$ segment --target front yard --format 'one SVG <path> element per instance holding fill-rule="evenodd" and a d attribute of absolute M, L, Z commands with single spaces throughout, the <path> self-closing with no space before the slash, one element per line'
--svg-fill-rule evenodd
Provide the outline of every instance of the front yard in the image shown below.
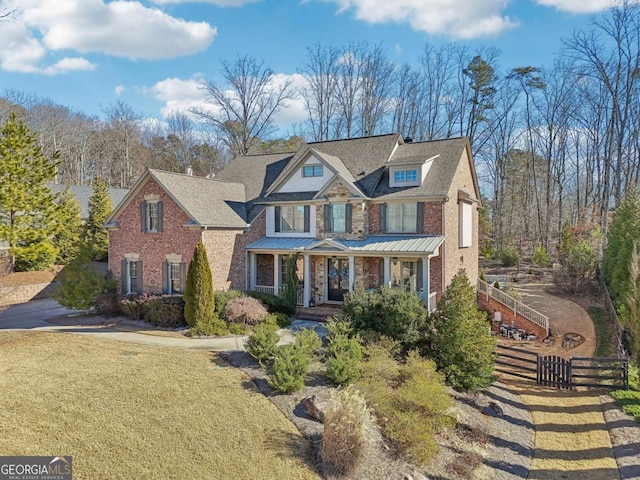
<path fill-rule="evenodd" d="M 0 337 L 0 413 L 0 452 L 4 455 L 73 455 L 75 479 L 140 479 L 163 478 L 186 479 L 202 478 L 223 479 L 316 479 L 305 441 L 296 429 L 267 398 L 254 390 L 252 382 L 240 371 L 216 362 L 216 358 L 207 352 L 124 344 L 80 335 L 38 332 L 1 332 Z"/>

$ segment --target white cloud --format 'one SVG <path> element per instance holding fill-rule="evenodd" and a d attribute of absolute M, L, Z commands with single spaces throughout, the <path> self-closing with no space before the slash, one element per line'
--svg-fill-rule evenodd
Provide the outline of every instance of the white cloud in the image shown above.
<path fill-rule="evenodd" d="M 54 64 L 43 69 L 42 72 L 48 75 L 55 75 L 72 71 L 91 71 L 95 70 L 96 66 L 84 58 L 77 57 L 75 58 L 66 57 Z"/>
<path fill-rule="evenodd" d="M 154 3 L 162 5 L 167 4 L 194 3 L 207 3 L 216 5 L 222 7 L 239 7 L 251 3 L 256 3 L 262 0 L 152 0 Z"/>
<path fill-rule="evenodd" d="M 544 6 L 553 7 L 558 10 L 573 13 L 594 13 L 602 11 L 618 3 L 616 0 L 536 0 L 536 3 Z"/>
<path fill-rule="evenodd" d="M 116 96 L 120 96 L 125 90 L 125 86 L 123 85 L 119 85 L 115 87 L 114 92 Z"/>
<path fill-rule="evenodd" d="M 191 116 L 189 110 L 195 108 L 215 114 L 216 110 L 212 105 L 206 102 L 206 92 L 201 88 L 202 78 L 197 75 L 190 79 L 168 78 L 158 82 L 152 86 L 142 89 L 144 93 L 152 96 L 164 104 L 161 108 L 162 115 L 166 117 L 173 112 L 185 113 Z M 291 124 L 303 122 L 308 118 L 302 97 L 298 97 L 288 101 L 285 106 L 274 119 L 275 125 L 282 128 L 288 128 Z M 278 73 L 274 75 L 273 80 L 274 87 L 282 85 L 287 81 L 291 81 L 291 88 L 296 90 L 306 85 L 306 81 L 302 75 Z M 201 120 L 194 116 L 194 120 Z"/>
<path fill-rule="evenodd" d="M 439 34 L 457 38 L 472 38 L 495 35 L 517 26 L 518 22 L 501 14 L 509 0 L 438 0 L 434 1 L 418 0 L 324 0 L 337 4 L 339 8 L 338 13 L 354 10 L 357 19 L 370 23 L 409 23 L 414 30 L 423 31 L 430 34 Z"/>
<path fill-rule="evenodd" d="M 133 59 L 158 60 L 178 57 L 195 53 L 206 49 L 216 37 L 216 29 L 205 22 L 192 22 L 173 17 L 157 8 L 149 8 L 134 0 L 117 0 L 106 3 L 106 0 L 20 0 L 18 9 L 9 22 L 4 23 L 0 33 L 0 44 L 8 46 L 0 50 L 0 63 L 3 69 L 13 71 L 50 74 L 63 73 L 70 70 L 89 70 L 90 61 L 78 58 L 72 59 L 66 58 L 50 66 L 41 65 L 48 53 L 64 50 L 76 51 L 84 54 L 99 53 Z M 0 8 L 9 8 L 13 6 L 10 1 L 0 1 Z"/>

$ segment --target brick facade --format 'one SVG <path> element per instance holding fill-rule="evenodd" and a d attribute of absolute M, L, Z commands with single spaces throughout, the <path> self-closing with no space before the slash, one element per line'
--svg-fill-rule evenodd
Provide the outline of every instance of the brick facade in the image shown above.
<path fill-rule="evenodd" d="M 215 290 L 242 289 L 246 288 L 247 261 L 246 246 L 263 237 L 266 229 L 265 212 L 263 211 L 247 230 L 207 230 L 203 232 L 203 242 L 205 246 L 212 271 L 214 287 Z"/>
<path fill-rule="evenodd" d="M 535 324 L 518 314 L 514 314 L 513 310 L 509 308 L 492 298 L 487 299 L 485 295 L 481 294 L 478 294 L 478 303 L 481 309 L 488 312 L 491 320 L 495 317 L 495 312 L 501 312 L 502 324 L 505 325 L 511 326 L 515 325 L 518 329 L 522 329 L 537 336 L 539 340 L 545 339 L 547 334 L 545 329 Z M 492 327 L 496 332 L 499 326 L 492 321 Z"/>
<path fill-rule="evenodd" d="M 189 264 L 196 245 L 200 238 L 200 230 L 184 226 L 190 219 L 186 214 L 156 182 L 153 178 L 149 178 L 119 215 L 117 221 L 119 227 L 110 229 L 109 234 L 109 268 L 117 282 L 121 281 L 121 262 L 127 254 L 137 254 L 142 262 L 142 272 L 143 290 L 147 293 L 162 293 L 162 268 L 168 254 L 180 256 L 183 263 Z M 148 195 L 156 195 L 163 204 L 163 231 L 159 233 L 145 233 L 141 231 L 140 204 Z"/>

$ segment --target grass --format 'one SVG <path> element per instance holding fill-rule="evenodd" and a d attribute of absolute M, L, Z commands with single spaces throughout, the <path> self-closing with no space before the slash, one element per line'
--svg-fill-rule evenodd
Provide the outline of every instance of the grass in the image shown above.
<path fill-rule="evenodd" d="M 296 429 L 269 400 L 252 388 L 253 384 L 241 371 L 217 363 L 208 352 L 125 344 L 81 335 L 49 332 L 0 332 L 0 412 L 0 451 L 4 455 L 73 455 L 75 479 L 149 479 L 162 478 L 185 479 L 203 478 L 222 479 L 319 479 L 310 464 L 308 446 Z"/>
<path fill-rule="evenodd" d="M 639 372 L 637 368 L 630 366 L 629 369 L 629 390 L 618 390 L 611 392 L 611 396 L 613 397 L 616 404 L 626 413 L 633 416 L 637 422 L 640 422 L 640 389 Z"/>
<path fill-rule="evenodd" d="M 609 324 L 604 308 L 590 306 L 587 311 L 593 321 L 596 333 L 597 343 L 596 350 L 594 356 L 599 357 L 608 357 L 613 355 L 614 351 L 613 334 L 610 323 Z"/>

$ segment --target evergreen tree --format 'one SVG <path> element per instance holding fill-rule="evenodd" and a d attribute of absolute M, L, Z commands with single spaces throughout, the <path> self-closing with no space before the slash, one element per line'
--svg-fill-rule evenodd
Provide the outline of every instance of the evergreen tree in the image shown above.
<path fill-rule="evenodd" d="M 92 253 L 93 260 L 102 262 L 108 260 L 108 232 L 104 225 L 112 211 L 112 206 L 111 201 L 106 184 L 102 178 L 98 177 L 93 181 L 93 192 L 89 201 L 89 216 L 85 226 L 85 242 L 89 247 Z"/>
<path fill-rule="evenodd" d="M 436 312 L 430 317 L 431 329 L 431 356 L 441 372 L 445 375 L 448 384 L 457 390 L 465 391 L 478 389 L 487 386 L 491 383 L 494 360 L 495 339 L 490 335 L 485 313 L 478 310 L 475 292 L 468 279 L 464 270 L 460 270 L 453 279 L 440 300 Z"/>
<path fill-rule="evenodd" d="M 637 192 L 630 192 L 624 200 L 618 205 L 608 236 L 607 247 L 603 259 L 603 274 L 613 300 L 617 303 L 624 302 L 629 288 L 629 260 L 632 254 L 634 241 L 640 237 L 640 198 Z"/>
<path fill-rule="evenodd" d="M 58 252 L 56 263 L 61 264 L 67 264 L 73 260 L 77 255 L 80 248 L 82 228 L 81 213 L 81 207 L 71 192 L 71 190 L 67 187 L 58 199 L 58 210 L 61 226 L 60 230 L 53 240 Z"/>
<path fill-rule="evenodd" d="M 196 247 L 192 258 L 188 268 L 184 298 L 185 303 L 184 312 L 185 320 L 190 327 L 194 327 L 197 324 L 207 323 L 211 322 L 214 309 L 214 297 L 212 277 L 206 251 L 201 239 Z"/>
<path fill-rule="evenodd" d="M 47 158 L 38 144 L 36 137 L 23 121 L 17 121 L 13 113 L 0 130 L 0 239 L 9 242 L 9 251 L 16 270 L 32 270 L 49 268 L 54 262 L 57 252 L 52 242 L 60 227 L 56 199 L 46 184 L 55 177 L 58 155 L 57 151 L 51 158 Z"/>

